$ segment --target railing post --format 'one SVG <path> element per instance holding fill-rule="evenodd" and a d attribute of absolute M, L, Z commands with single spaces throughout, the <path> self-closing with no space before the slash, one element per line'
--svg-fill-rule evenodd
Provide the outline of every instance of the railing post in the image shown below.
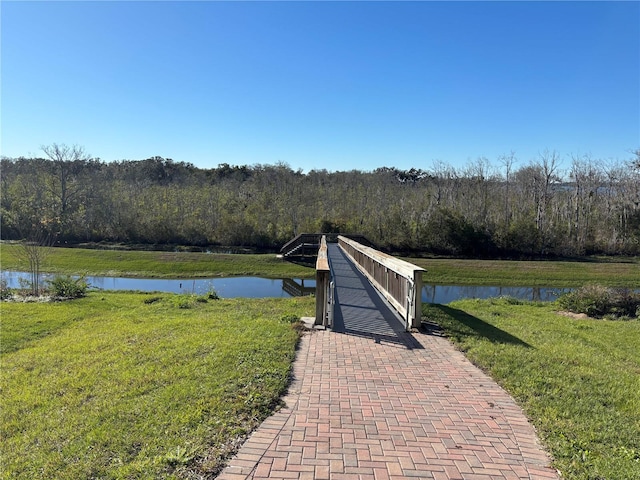
<path fill-rule="evenodd" d="M 422 301 L 421 299 L 422 295 L 423 279 L 422 270 L 415 270 L 413 275 L 414 289 L 414 310 L 413 323 L 411 326 L 414 328 L 419 328 L 421 325 L 422 307 L 421 309 Z"/>
<path fill-rule="evenodd" d="M 319 325 L 328 326 L 329 318 L 329 311 L 328 302 L 331 301 L 329 289 L 330 287 L 330 271 L 327 252 L 326 236 L 323 235 L 321 241 L 316 264 L 316 315 L 314 324 Z"/>

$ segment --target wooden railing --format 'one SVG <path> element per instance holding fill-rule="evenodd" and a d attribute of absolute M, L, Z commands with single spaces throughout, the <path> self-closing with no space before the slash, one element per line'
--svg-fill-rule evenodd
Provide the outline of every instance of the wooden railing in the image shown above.
<path fill-rule="evenodd" d="M 419 327 L 421 320 L 421 310 L 422 268 L 405 261 L 396 258 L 339 235 L 338 240 L 339 245 L 374 286 L 402 316 L 405 321 L 405 327 L 408 331 L 411 327 Z"/>
<path fill-rule="evenodd" d="M 335 233 L 324 234 L 322 233 L 301 233 L 281 247 L 280 251 L 284 258 L 297 255 L 306 255 L 310 254 L 314 256 L 320 246 L 321 237 L 326 236 L 327 243 L 336 243 L 339 234 Z M 358 234 L 345 234 L 345 236 L 366 246 L 375 247 L 365 236 Z"/>
<path fill-rule="evenodd" d="M 314 255 L 319 245 L 321 234 L 310 234 L 304 233 L 296 236 L 281 248 L 282 253 L 285 258 L 292 255 L 302 255 L 309 254 Z"/>
<path fill-rule="evenodd" d="M 332 323 L 332 318 L 333 297 L 331 285 L 331 275 L 327 249 L 326 237 L 323 235 L 320 242 L 316 264 L 316 312 L 315 325 L 322 325 L 326 327 Z"/>

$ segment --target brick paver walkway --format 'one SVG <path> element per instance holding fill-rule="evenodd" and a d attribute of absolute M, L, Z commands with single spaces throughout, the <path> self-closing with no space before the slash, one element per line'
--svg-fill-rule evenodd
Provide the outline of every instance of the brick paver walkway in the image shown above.
<path fill-rule="evenodd" d="M 329 251 L 337 298 L 333 331 L 314 331 L 303 337 L 294 366 L 294 380 L 284 401 L 286 406 L 265 421 L 247 441 L 218 478 L 224 480 L 271 478 L 276 479 L 393 479 L 412 478 L 453 480 L 558 479 L 556 471 L 549 466 L 550 460 L 539 445 L 534 431 L 521 410 L 504 390 L 473 365 L 444 338 L 435 331 L 428 333 L 406 333 L 395 314 L 335 245 L 329 245 Z"/>
<path fill-rule="evenodd" d="M 503 389 L 474 366 L 443 337 L 421 333 L 411 335 L 412 348 L 393 342 L 377 341 L 368 337 L 317 330 L 303 337 L 294 367 L 294 381 L 285 399 L 286 407 L 267 419 L 249 439 L 218 478 L 228 480 L 251 478 L 312 479 L 393 479 L 408 478 L 478 480 L 501 479 L 555 479 L 559 478 L 537 441 L 535 433 L 520 409 Z"/>

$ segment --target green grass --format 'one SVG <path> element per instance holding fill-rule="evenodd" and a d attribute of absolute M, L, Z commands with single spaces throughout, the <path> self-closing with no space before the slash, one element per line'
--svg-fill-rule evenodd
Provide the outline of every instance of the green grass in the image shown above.
<path fill-rule="evenodd" d="M 522 405 L 554 459 L 554 463 L 566 479 L 595 480 L 630 480 L 640 478 L 640 322 L 567 318 L 554 312 L 554 303 L 524 303 L 508 299 L 456 301 L 448 305 L 423 305 L 424 318 L 440 325 L 446 334 L 470 359 L 493 377 Z"/>
<path fill-rule="evenodd" d="M 591 283 L 612 287 L 640 288 L 640 258 L 635 257 L 617 261 L 593 259 L 589 261 L 522 261 L 443 259 L 407 258 L 406 260 L 426 269 L 423 279 L 425 284 L 454 285 L 551 287 L 559 288 L 576 287 Z"/>
<path fill-rule="evenodd" d="M 285 261 L 272 254 L 214 254 L 182 252 L 136 251 L 101 250 L 74 248 L 50 248 L 42 270 L 47 273 L 66 274 L 84 274 L 102 276 L 157 278 L 197 278 L 225 276 L 259 276 L 271 278 L 312 278 L 315 274 L 315 270 Z M 3 270 L 28 270 L 27 266 L 16 260 L 15 250 L 19 248 L 16 244 L 2 243 L 0 247 L 0 261 Z"/>
<path fill-rule="evenodd" d="M 0 412 L 1 472 L 2 479 L 54 478 L 59 479 L 98 478 L 104 479 L 193 478 L 214 474 L 239 440 L 274 410 L 287 386 L 298 335 L 289 319 L 313 313 L 313 298 L 204 301 L 202 297 L 169 294 L 91 293 L 84 299 L 52 304 L 1 303 L 0 355 L 2 408 Z"/>
<path fill-rule="evenodd" d="M 271 254 L 214 254 L 177 252 L 99 250 L 75 248 L 52 248 L 42 270 L 49 273 L 154 278 L 208 278 L 220 276 L 259 276 L 273 278 L 312 278 L 315 274 L 314 269 L 284 261 Z M 425 283 L 442 285 L 535 286 L 562 288 L 580 286 L 588 282 L 613 287 L 640 288 L 640 258 L 628 258 L 616 260 L 594 258 L 583 262 L 557 261 L 519 261 L 406 258 L 427 270 L 423 277 Z M 14 252 L 17 246 L 6 242 L 0 244 L 0 263 L 3 270 L 27 270 L 26 266 L 17 261 Z"/>

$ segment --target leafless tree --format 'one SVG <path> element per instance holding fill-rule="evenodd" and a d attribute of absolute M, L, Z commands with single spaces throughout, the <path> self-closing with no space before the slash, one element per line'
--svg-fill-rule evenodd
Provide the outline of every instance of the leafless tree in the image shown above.
<path fill-rule="evenodd" d="M 510 220 L 511 216 L 510 209 L 509 197 L 510 193 L 510 177 L 512 169 L 516 161 L 515 154 L 512 150 L 508 155 L 504 155 L 499 157 L 499 161 L 505 169 L 505 184 L 504 209 L 505 221 L 504 219 L 505 230 L 508 231 L 510 224 Z"/>
<path fill-rule="evenodd" d="M 47 185 L 51 195 L 55 198 L 58 205 L 58 218 L 64 228 L 67 223 L 72 200 L 73 201 L 78 197 L 85 187 L 77 174 L 90 157 L 84 150 L 84 148 L 76 145 L 72 146 L 54 144 L 41 147 L 46 156 L 52 161 L 54 170 L 51 182 Z"/>
<path fill-rule="evenodd" d="M 592 230 L 594 214 L 593 210 L 598 199 L 600 188 L 604 183 L 603 175 L 601 168 L 596 161 L 587 156 L 580 158 L 574 156 L 572 160 L 572 164 L 570 172 L 570 177 L 573 181 L 572 218 L 570 225 L 569 234 L 573 239 L 578 250 L 582 254 L 588 240 L 592 240 Z"/>
<path fill-rule="evenodd" d="M 634 156 L 631 161 L 631 164 L 633 168 L 640 172 L 640 148 L 639 148 L 632 152 Z"/>
<path fill-rule="evenodd" d="M 30 277 L 30 281 L 29 285 L 32 295 L 37 296 L 41 293 L 41 270 L 50 252 L 51 245 L 53 244 L 53 237 L 43 229 L 33 230 L 27 238 L 21 241 L 17 250 L 14 250 L 14 254 L 19 262 L 27 267 Z"/>

